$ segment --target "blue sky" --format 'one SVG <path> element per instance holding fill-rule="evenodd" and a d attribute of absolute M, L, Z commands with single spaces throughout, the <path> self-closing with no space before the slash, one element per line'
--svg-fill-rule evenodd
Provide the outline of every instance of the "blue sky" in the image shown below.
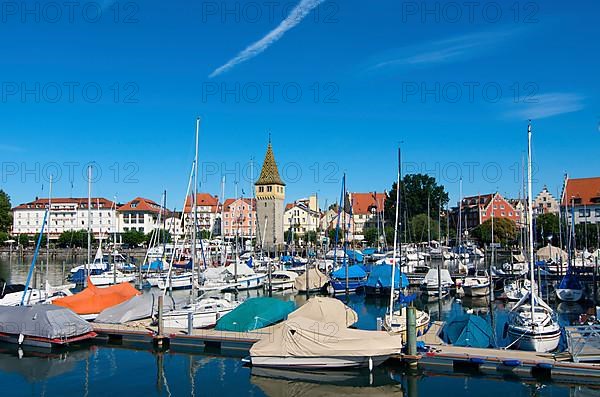
<path fill-rule="evenodd" d="M 521 161 L 526 147 L 527 118 L 533 119 L 536 192 L 545 184 L 555 194 L 566 171 L 573 177 L 597 176 L 600 169 L 599 32 L 597 21 L 600 3 L 585 0 L 574 5 L 559 1 L 517 2 L 477 2 L 473 9 L 462 2 L 335 1 L 331 0 L 164 2 L 160 1 L 83 3 L 73 10 L 59 2 L 3 3 L 0 18 L 1 43 L 0 148 L 2 171 L 0 186 L 12 196 L 14 205 L 48 193 L 48 175 L 55 174 L 54 196 L 87 196 L 84 165 L 93 161 L 100 173 L 93 187 L 94 194 L 125 201 L 138 195 L 159 200 L 163 189 L 169 190 L 169 207 L 182 207 L 192 158 L 196 115 L 202 117 L 200 142 L 201 190 L 220 195 L 221 174 L 226 173 L 226 196 L 233 196 L 237 180 L 239 193 L 250 194 L 249 165 L 253 157 L 255 176 L 259 171 L 270 132 L 282 176 L 288 182 L 288 201 L 314 193 L 330 203 L 338 197 L 341 174 L 347 172 L 349 191 L 383 191 L 395 178 L 395 148 L 401 141 L 406 171 L 427 172 L 439 179 L 457 201 L 459 174 L 463 175 L 465 196 L 496 191 L 515 197 L 519 194 Z"/>

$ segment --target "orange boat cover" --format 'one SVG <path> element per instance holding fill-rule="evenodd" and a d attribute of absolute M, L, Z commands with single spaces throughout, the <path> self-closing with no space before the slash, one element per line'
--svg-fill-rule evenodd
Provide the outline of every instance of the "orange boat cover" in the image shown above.
<path fill-rule="evenodd" d="M 97 314 L 101 312 L 105 309 L 122 303 L 141 293 L 129 283 L 123 283 L 105 288 L 99 288 L 92 284 L 88 277 L 88 287 L 78 293 L 71 296 L 55 299 L 52 304 L 68 308 L 80 315 Z"/>

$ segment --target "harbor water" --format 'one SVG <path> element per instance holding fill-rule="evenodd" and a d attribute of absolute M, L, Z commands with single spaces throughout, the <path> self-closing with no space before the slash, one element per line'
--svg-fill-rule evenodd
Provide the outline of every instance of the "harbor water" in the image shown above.
<path fill-rule="evenodd" d="M 67 395 L 98 396 L 190 396 L 215 395 L 226 396 L 351 396 L 355 395 L 450 396 L 600 396 L 600 386 L 584 386 L 525 380 L 511 376 L 482 376 L 470 373 L 433 373 L 396 366 L 380 366 L 371 373 L 367 371 L 291 371 L 258 369 L 244 366 L 240 354 L 206 351 L 200 352 L 155 352 L 148 346 L 117 346 L 99 342 L 78 348 L 54 352 L 19 350 L 13 345 L 0 345 L 0 382 L 4 385 L 6 396 Z M 485 299 L 477 301 L 450 296 L 440 302 L 429 302 L 419 299 L 415 300 L 417 307 L 428 311 L 433 320 L 446 319 L 465 310 L 473 311 L 494 324 L 498 346 L 507 345 L 503 330 L 509 308 L 502 300 L 490 303 Z M 378 319 L 384 315 L 388 301 L 384 299 L 368 299 L 360 295 L 338 297 L 356 311 L 359 317 L 357 328 L 376 329 Z M 17 283 L 25 280 L 30 258 L 23 260 L 3 256 L 0 260 L 0 278 Z M 64 274 L 74 264 L 64 259 L 50 261 L 48 276 L 51 285 L 64 283 Z M 564 308 L 556 307 L 561 324 L 569 324 L 588 308 L 584 303 Z M 274 296 L 301 304 L 306 298 L 301 295 L 284 294 Z M 264 292 L 261 291 L 239 293 L 238 299 L 244 299 Z"/>

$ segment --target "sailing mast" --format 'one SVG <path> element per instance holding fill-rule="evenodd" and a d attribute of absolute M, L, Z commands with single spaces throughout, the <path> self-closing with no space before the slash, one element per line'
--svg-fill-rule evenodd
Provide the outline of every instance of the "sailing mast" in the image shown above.
<path fill-rule="evenodd" d="M 226 183 L 225 175 L 223 175 L 221 185 L 221 198 L 222 202 L 221 209 L 221 265 L 224 266 L 226 261 L 226 252 L 225 237 L 224 239 L 225 233 L 224 221 L 225 203 L 225 181 Z"/>
<path fill-rule="evenodd" d="M 195 281 L 195 272 L 198 272 L 198 280 L 200 275 L 200 268 L 197 259 L 196 243 L 197 237 L 197 205 L 198 183 L 198 155 L 199 139 L 200 117 L 197 117 L 196 123 L 195 144 L 195 152 L 194 163 L 192 204 L 193 218 L 192 247 L 192 281 L 191 298 L 194 299 L 196 294 Z"/>
<path fill-rule="evenodd" d="M 531 308 L 531 319 L 534 319 L 534 295 L 535 291 L 534 276 L 533 240 L 532 195 L 532 180 L 531 149 L 531 120 L 529 120 L 528 127 L 528 162 L 527 166 L 528 168 L 528 214 L 527 218 L 528 220 L 529 248 L 530 256 L 529 254 L 530 266 L 530 279 L 531 291 L 530 295 L 531 301 L 530 300 Z M 532 325 L 533 327 L 533 320 Z"/>
<path fill-rule="evenodd" d="M 85 271 L 86 275 L 84 281 L 84 287 L 88 286 L 87 285 L 87 280 L 89 276 L 89 268 L 91 261 L 91 224 L 92 220 L 91 215 L 91 181 L 92 169 L 90 164 L 88 167 L 88 204 L 87 208 L 88 210 L 87 216 L 88 214 L 87 227 L 87 262 L 85 267 Z"/>
<path fill-rule="evenodd" d="M 52 195 L 53 175 L 50 175 L 49 187 L 48 206 L 48 216 L 46 233 L 47 237 L 46 246 L 46 264 L 45 271 L 46 283 L 48 283 L 49 277 L 49 269 L 50 247 L 50 221 L 51 211 Z"/>
<path fill-rule="evenodd" d="M 393 254 L 393 258 L 391 278 L 390 299 L 389 304 L 389 308 L 390 324 L 392 323 L 393 315 L 393 307 L 395 284 L 396 256 L 397 247 L 398 241 L 398 223 L 400 200 L 400 186 L 401 164 L 401 150 L 398 146 L 398 163 L 397 174 L 396 195 L 395 216 L 394 237 Z"/>

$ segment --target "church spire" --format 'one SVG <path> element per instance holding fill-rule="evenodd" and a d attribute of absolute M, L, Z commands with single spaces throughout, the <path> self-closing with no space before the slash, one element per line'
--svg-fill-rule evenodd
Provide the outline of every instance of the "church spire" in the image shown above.
<path fill-rule="evenodd" d="M 258 179 L 255 183 L 255 185 L 278 185 L 285 186 L 285 184 L 280 177 L 278 170 L 272 148 L 269 135 L 269 141 L 263 164 L 260 175 Z"/>

